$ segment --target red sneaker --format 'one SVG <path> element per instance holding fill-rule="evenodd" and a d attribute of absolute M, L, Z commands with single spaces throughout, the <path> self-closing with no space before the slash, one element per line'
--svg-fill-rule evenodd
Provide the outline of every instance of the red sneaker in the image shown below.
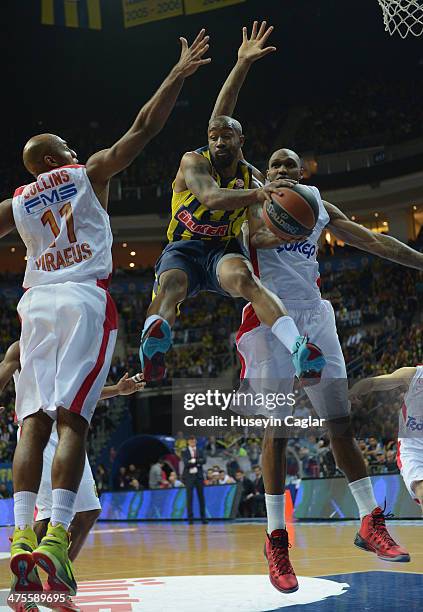
<path fill-rule="evenodd" d="M 379 558 L 386 561 L 401 562 L 410 562 L 410 556 L 408 552 L 396 543 L 390 535 L 386 527 L 385 522 L 385 518 L 392 518 L 393 514 L 384 514 L 384 510 L 377 506 L 370 514 L 363 517 L 360 529 L 355 538 L 354 544 L 364 550 L 376 553 Z"/>
<path fill-rule="evenodd" d="M 267 534 L 264 550 L 264 554 L 268 562 L 269 568 L 269 579 L 273 586 L 279 591 L 285 593 L 292 593 L 298 590 L 298 582 L 294 571 L 289 559 L 289 550 L 290 545 L 288 541 L 288 532 L 284 529 L 272 531 L 271 535 Z"/>

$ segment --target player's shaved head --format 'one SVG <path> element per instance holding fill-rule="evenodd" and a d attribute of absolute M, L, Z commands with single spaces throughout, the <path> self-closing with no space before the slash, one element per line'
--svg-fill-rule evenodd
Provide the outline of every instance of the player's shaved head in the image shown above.
<path fill-rule="evenodd" d="M 294 151 L 286 148 L 282 148 L 274 152 L 270 158 L 267 173 L 267 178 L 271 181 L 287 178 L 297 181 L 302 180 L 302 163 L 298 154 Z"/>
<path fill-rule="evenodd" d="M 70 150 L 65 141 L 57 135 L 45 133 L 37 135 L 28 140 L 23 150 L 23 162 L 27 170 L 35 176 L 48 171 L 56 167 L 77 162 L 76 156 L 74 152 Z"/>
<path fill-rule="evenodd" d="M 239 135 L 243 135 L 243 130 L 241 124 L 235 119 L 231 117 L 222 115 L 212 118 L 209 123 L 209 130 L 215 128 L 223 129 L 226 128 L 235 130 Z"/>
<path fill-rule="evenodd" d="M 287 158 L 295 160 L 297 162 L 298 166 L 301 166 L 301 160 L 298 154 L 294 151 L 286 148 L 283 148 L 278 150 L 273 153 L 270 159 L 269 164 L 270 165 L 272 161 L 272 159 L 277 158 Z"/>

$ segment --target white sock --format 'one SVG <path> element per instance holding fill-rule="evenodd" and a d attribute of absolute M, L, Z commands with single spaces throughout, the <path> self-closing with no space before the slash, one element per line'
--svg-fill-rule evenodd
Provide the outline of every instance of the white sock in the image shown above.
<path fill-rule="evenodd" d="M 152 315 L 148 316 L 144 323 L 143 332 L 147 330 L 151 325 L 153 323 L 157 320 L 164 320 L 163 317 L 153 314 L 155 315 Z"/>
<path fill-rule="evenodd" d="M 301 335 L 294 321 L 291 317 L 287 315 L 279 318 L 273 325 L 271 329 L 273 334 L 277 337 L 280 341 L 291 353 L 296 341 L 297 337 Z"/>
<path fill-rule="evenodd" d="M 52 499 L 51 524 L 55 526 L 60 523 L 67 530 L 72 520 L 74 513 L 74 505 L 76 497 L 76 493 L 72 491 L 63 489 L 53 489 L 52 494 Z"/>
<path fill-rule="evenodd" d="M 349 487 L 358 507 L 361 520 L 366 515 L 370 514 L 378 505 L 374 495 L 374 493 L 370 477 L 366 477 L 350 483 L 349 482 Z"/>
<path fill-rule="evenodd" d="M 280 529 L 285 529 L 285 494 L 277 495 L 272 495 L 265 493 L 265 501 L 266 505 L 268 526 L 267 527 L 267 531 L 269 535 L 274 531 Z"/>
<path fill-rule="evenodd" d="M 21 491 L 14 494 L 14 508 L 15 526 L 22 530 L 29 526 L 32 527 L 34 519 L 34 514 L 36 502 L 37 494 L 29 491 Z"/>

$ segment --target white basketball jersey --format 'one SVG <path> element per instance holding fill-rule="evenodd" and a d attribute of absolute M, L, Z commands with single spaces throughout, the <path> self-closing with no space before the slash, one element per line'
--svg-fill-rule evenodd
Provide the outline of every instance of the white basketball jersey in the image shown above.
<path fill-rule="evenodd" d="M 38 176 L 35 182 L 17 189 L 13 198 L 13 213 L 17 229 L 27 248 L 27 263 L 23 286 L 27 288 L 35 286 L 69 281 L 80 282 L 91 280 L 108 280 L 112 271 L 112 261 L 111 248 L 113 239 L 108 215 L 96 197 L 84 166 L 78 165 L 70 165 L 49 171 Z"/>
<path fill-rule="evenodd" d="M 250 247 L 250 256 L 256 273 L 264 285 L 278 295 L 284 303 L 297 307 L 306 306 L 317 299 L 321 300 L 319 265 L 317 261 L 318 242 L 322 232 L 330 219 L 329 215 L 324 207 L 319 190 L 315 187 L 310 186 L 319 202 L 319 216 L 312 234 L 306 239 L 299 242 L 285 243 L 274 249 L 254 249 Z"/>
<path fill-rule="evenodd" d="M 408 390 L 404 398 L 404 403 L 401 413 L 399 431 L 400 436 L 408 439 L 408 443 L 417 437 L 420 441 L 423 439 L 423 366 L 417 366 L 416 373 L 411 382 Z M 421 441 L 419 447 L 421 448 Z"/>

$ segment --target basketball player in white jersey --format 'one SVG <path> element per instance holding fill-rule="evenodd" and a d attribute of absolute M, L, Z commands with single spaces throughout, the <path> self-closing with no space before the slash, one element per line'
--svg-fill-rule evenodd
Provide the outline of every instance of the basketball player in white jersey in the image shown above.
<path fill-rule="evenodd" d="M 73 562 L 79 554 L 91 529 L 94 525 L 101 513 L 101 506 L 88 458 L 86 454 L 84 470 L 75 501 L 74 514 L 69 529 L 70 538 L 69 559 Z M 54 424 L 50 437 L 43 454 L 43 469 L 41 481 L 36 501 L 36 520 L 33 527 L 39 543 L 47 531 L 51 516 L 52 500 L 51 468 L 59 438 Z M 7 350 L 3 359 L 0 363 L 0 393 L 13 377 L 16 389 L 20 371 L 20 354 L 19 341 L 15 341 Z M 118 396 L 130 395 L 142 390 L 145 385 L 142 374 L 137 374 L 130 378 L 127 373 L 114 385 L 104 386 L 100 396 L 100 401 Z M 69 611 L 76 608 L 72 608 L 73 604 L 68 595 L 65 610 Z M 55 584 L 48 582 L 44 586 L 44 590 L 55 590 Z M 36 608 L 30 608 L 35 612 Z M 20 433 L 19 426 L 18 437 Z"/>
<path fill-rule="evenodd" d="M 42 587 L 35 565 L 42 567 L 59 588 L 74 596 L 76 585 L 68 555 L 68 528 L 72 518 L 76 495 L 85 464 L 85 443 L 89 424 L 107 376 L 117 333 L 117 312 L 106 287 L 112 271 L 112 235 L 107 209 L 110 179 L 130 165 L 154 136 L 161 130 L 174 106 L 185 79 L 210 60 L 203 57 L 208 48 L 208 38 L 202 29 L 190 49 L 185 39 L 181 38 L 182 50 L 180 59 L 151 100 L 142 108 L 130 129 L 112 146 L 93 155 L 84 166 L 79 165 L 75 153 L 62 138 L 51 134 L 38 135 L 28 141 L 23 150 L 23 164 L 34 177 L 33 182 L 16 190 L 14 197 L 0 203 L 0 237 L 17 229 L 27 248 L 27 265 L 24 280 L 25 292 L 17 308 L 23 325 L 20 342 L 21 369 L 16 396 L 16 413 L 19 421 L 23 421 L 21 437 L 16 448 L 13 465 L 15 528 L 11 550 L 12 585 L 10 603 L 13 607 L 14 592 L 41 591 Z M 53 421 L 56 421 L 59 440 L 52 466 L 52 512 L 48 532 L 39 545 L 32 527 L 33 515 L 43 467 L 43 451 L 50 437 Z"/>
<path fill-rule="evenodd" d="M 358 399 L 373 392 L 386 391 L 403 388 L 407 390 L 399 417 L 399 434 L 397 452 L 397 463 L 406 486 L 412 498 L 420 504 L 423 513 L 423 365 L 413 367 L 403 367 L 390 374 L 364 379 L 355 384 L 350 391 L 350 400 Z"/>
<path fill-rule="evenodd" d="M 335 236 L 348 244 L 395 262 L 418 269 L 423 269 L 423 254 L 417 252 L 392 237 L 372 232 L 351 221 L 336 207 L 322 200 L 316 187 L 311 187 L 320 202 L 320 213 L 315 229 L 309 238 L 293 243 L 284 243 L 266 227 L 262 217 L 262 205 L 251 207 L 248 216 L 249 234 L 248 245 L 255 272 L 265 287 L 271 289 L 282 299 L 301 334 L 308 334 L 321 349 L 327 362 L 319 384 L 306 390 L 319 416 L 326 419 L 333 452 L 338 466 L 347 477 L 350 489 L 357 503 L 362 524 L 354 544 L 374 552 L 382 559 L 392 561 L 409 561 L 409 554 L 394 542 L 386 529 L 384 513 L 377 503 L 361 452 L 358 447 L 350 424 L 347 377 L 344 359 L 337 334 L 334 312 L 330 303 L 321 297 L 319 286 L 319 266 L 317 260 L 318 241 L 324 228 L 328 227 Z M 284 504 L 287 434 L 283 437 L 276 430 L 266 429 L 263 446 L 262 463 L 268 521 L 265 553 L 268 560 L 270 581 L 278 590 L 289 593 L 298 590 L 298 583 L 289 559 L 288 548 L 288 535 L 285 527 Z M 279 377 L 278 392 L 291 393 L 295 374 L 284 350 L 274 344 L 268 329 L 259 322 L 252 308 L 249 304 L 244 310 L 242 324 L 237 337 L 237 348 L 242 359 L 242 378 L 267 382 Z M 284 180 L 287 187 L 295 185 L 303 177 L 299 155 L 288 149 L 280 149 L 270 157 L 266 178 L 262 176 L 262 181 Z M 252 63 L 240 57 L 224 85 L 215 106 L 214 114 L 232 115 L 242 85 Z"/>

